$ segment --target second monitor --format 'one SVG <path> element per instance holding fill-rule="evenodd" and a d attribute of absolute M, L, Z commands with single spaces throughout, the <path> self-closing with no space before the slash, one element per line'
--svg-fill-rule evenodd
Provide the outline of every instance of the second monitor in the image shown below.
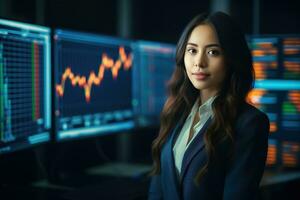
<path fill-rule="evenodd" d="M 62 30 L 56 30 L 54 36 L 55 80 L 55 113 L 57 140 L 69 139 L 87 136 L 110 133 L 133 128 L 134 126 L 133 118 L 132 97 L 132 49 L 129 41 L 110 37 L 70 31 Z"/>
<path fill-rule="evenodd" d="M 133 91 L 134 101 L 134 110 L 136 122 L 137 126 L 141 127 L 154 126 L 159 126 L 159 117 L 162 110 L 165 102 L 167 98 L 167 88 L 168 82 L 171 77 L 176 65 L 175 60 L 175 45 L 165 43 L 145 41 L 137 41 L 134 45 L 134 64 L 135 66 L 133 71 L 134 77 Z"/>

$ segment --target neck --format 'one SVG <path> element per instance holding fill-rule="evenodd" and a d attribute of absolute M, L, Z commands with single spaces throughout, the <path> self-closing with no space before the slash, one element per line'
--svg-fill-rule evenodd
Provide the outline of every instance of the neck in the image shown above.
<path fill-rule="evenodd" d="M 216 95 L 217 93 L 217 91 L 207 91 L 203 90 L 205 91 L 200 91 L 200 102 L 199 102 L 201 106 L 203 103 L 204 103 L 210 98 Z"/>

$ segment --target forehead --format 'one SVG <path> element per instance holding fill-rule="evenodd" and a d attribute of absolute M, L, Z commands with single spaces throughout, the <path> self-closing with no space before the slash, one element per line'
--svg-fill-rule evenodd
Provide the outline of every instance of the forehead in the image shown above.
<path fill-rule="evenodd" d="M 212 25 L 208 24 L 202 24 L 197 26 L 196 26 L 191 33 L 191 34 L 188 40 L 188 43 L 193 43 L 198 45 L 199 46 L 204 46 L 208 44 L 214 43 L 215 44 L 219 44 L 218 38 Z"/>

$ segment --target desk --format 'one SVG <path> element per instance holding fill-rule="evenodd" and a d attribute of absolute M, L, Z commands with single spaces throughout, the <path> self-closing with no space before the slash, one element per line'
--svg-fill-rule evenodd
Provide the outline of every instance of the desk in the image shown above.
<path fill-rule="evenodd" d="M 260 184 L 261 187 L 268 186 L 276 184 L 279 184 L 296 180 L 300 180 L 300 171 L 295 171 L 287 172 L 281 171 L 283 172 L 274 172 L 266 171 L 263 176 L 262 180 Z M 300 200 L 300 197 L 299 198 Z"/>

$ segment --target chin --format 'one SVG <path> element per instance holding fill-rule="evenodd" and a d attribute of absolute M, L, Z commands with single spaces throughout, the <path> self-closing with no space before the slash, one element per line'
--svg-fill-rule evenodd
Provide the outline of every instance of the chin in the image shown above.
<path fill-rule="evenodd" d="M 195 88 L 198 89 L 203 89 L 209 87 L 209 83 L 206 81 L 191 80 L 190 81 Z"/>
<path fill-rule="evenodd" d="M 205 84 L 193 84 L 194 88 L 198 90 L 202 90 L 207 88 L 209 87 Z"/>

